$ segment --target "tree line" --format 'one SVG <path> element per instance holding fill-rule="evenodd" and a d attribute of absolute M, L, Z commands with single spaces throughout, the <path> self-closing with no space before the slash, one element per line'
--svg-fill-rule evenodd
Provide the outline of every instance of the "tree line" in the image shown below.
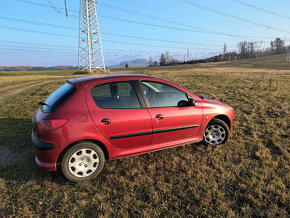
<path fill-rule="evenodd" d="M 264 41 L 257 42 L 243 41 L 238 44 L 239 52 L 227 52 L 227 47 L 225 43 L 223 50 L 223 54 L 221 54 L 206 58 L 193 60 L 195 59 L 181 61 L 176 59 L 169 55 L 169 51 L 162 53 L 158 61 L 153 61 L 151 56 L 149 59 L 148 63 L 150 67 L 159 66 L 165 66 L 183 64 L 195 64 L 200 63 L 215 62 L 235 60 L 249 58 L 257 58 L 261 56 L 265 56 L 269 55 L 290 53 L 290 46 L 286 46 L 284 41 L 280 38 L 276 38 L 275 40 L 270 42 L 270 47 L 260 51 L 260 47 Z"/>

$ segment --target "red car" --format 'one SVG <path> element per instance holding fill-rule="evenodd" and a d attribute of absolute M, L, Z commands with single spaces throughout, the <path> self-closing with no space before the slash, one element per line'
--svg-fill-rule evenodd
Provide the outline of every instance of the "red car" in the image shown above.
<path fill-rule="evenodd" d="M 98 175 L 103 167 L 105 160 L 115 159 L 194 142 L 203 141 L 207 144 L 216 145 L 224 143 L 228 140 L 232 128 L 234 116 L 234 110 L 229 106 L 220 102 L 200 97 L 177 85 L 165 80 L 151 76 L 137 75 L 112 74 L 71 79 L 51 94 L 45 102 L 40 102 L 41 106 L 35 113 L 33 117 L 33 124 L 32 139 L 35 149 L 35 160 L 39 167 L 48 171 L 55 171 L 59 167 L 66 178 L 72 181 L 81 181 L 91 179 Z"/>

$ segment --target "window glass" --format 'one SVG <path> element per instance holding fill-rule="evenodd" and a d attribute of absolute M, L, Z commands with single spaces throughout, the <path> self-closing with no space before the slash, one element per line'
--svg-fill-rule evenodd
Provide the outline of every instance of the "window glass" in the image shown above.
<path fill-rule="evenodd" d="M 56 90 L 46 99 L 45 104 L 47 104 L 42 106 L 42 111 L 46 113 L 49 113 L 54 111 L 65 101 L 73 94 L 76 89 L 74 86 L 68 83 L 66 83 L 60 87 Z"/>
<path fill-rule="evenodd" d="M 129 82 L 115 82 L 113 83 L 108 83 L 96 86 L 91 89 L 91 94 L 97 106 L 101 108 L 108 109 L 130 109 L 141 108 L 138 98 L 133 88 Z"/>
<path fill-rule="evenodd" d="M 149 103 L 152 108 L 161 107 L 177 107 L 181 101 L 188 101 L 187 94 L 178 89 L 169 85 L 163 83 L 148 81 L 142 81 L 141 83 L 141 87 Z"/>

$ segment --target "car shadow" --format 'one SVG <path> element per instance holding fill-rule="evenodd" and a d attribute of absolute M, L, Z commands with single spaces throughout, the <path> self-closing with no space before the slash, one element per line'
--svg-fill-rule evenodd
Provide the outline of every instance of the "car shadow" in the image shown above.
<path fill-rule="evenodd" d="M 65 184 L 66 180 L 60 176 L 58 172 L 44 172 L 39 169 L 36 164 L 34 158 L 34 154 L 33 147 L 30 136 L 33 125 L 32 124 L 31 119 L 9 118 L 2 118 L 0 121 L 0 125 L 1 129 L 0 134 L 0 179 L 8 181 L 17 181 L 21 182 L 36 181 L 52 181 Z"/>
<path fill-rule="evenodd" d="M 33 126 L 31 120 L 32 119 L 8 118 L 2 118 L 0 121 L 0 127 L 2 127 L 0 133 L 0 179 L 3 179 L 7 181 L 12 181 L 25 182 L 34 181 L 39 182 L 48 181 L 53 182 L 64 185 L 67 184 L 72 184 L 62 176 L 60 172 L 47 172 L 40 170 L 37 166 L 35 162 L 34 156 L 33 145 L 31 141 L 31 131 Z M 196 143 L 190 144 L 190 150 L 195 153 L 209 149 L 202 142 Z M 110 172 L 106 172 L 106 166 L 101 174 L 106 174 Z M 181 151 L 183 146 L 174 148 Z M 165 151 L 158 151 L 161 152 L 167 152 Z M 211 149 L 215 149 L 213 146 Z M 116 161 L 122 161 L 121 159 Z"/>

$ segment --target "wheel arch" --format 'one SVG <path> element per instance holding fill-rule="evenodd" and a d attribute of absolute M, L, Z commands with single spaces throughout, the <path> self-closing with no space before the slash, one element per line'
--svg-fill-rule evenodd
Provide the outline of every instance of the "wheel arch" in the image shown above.
<path fill-rule="evenodd" d="M 226 115 L 218 115 L 214 117 L 211 119 L 217 118 L 215 119 L 219 119 L 225 122 L 229 128 L 230 130 L 231 126 L 231 123 L 229 117 Z"/>
<path fill-rule="evenodd" d="M 86 140 L 82 140 L 76 141 L 68 145 L 62 150 L 57 159 L 57 163 L 61 163 L 60 162 L 64 154 L 72 147 L 76 144 L 80 143 L 81 142 L 91 142 L 99 146 L 103 151 L 105 156 L 105 160 L 109 160 L 109 155 L 108 150 L 105 145 L 101 142 L 97 140 L 93 139 L 84 139 Z"/>

